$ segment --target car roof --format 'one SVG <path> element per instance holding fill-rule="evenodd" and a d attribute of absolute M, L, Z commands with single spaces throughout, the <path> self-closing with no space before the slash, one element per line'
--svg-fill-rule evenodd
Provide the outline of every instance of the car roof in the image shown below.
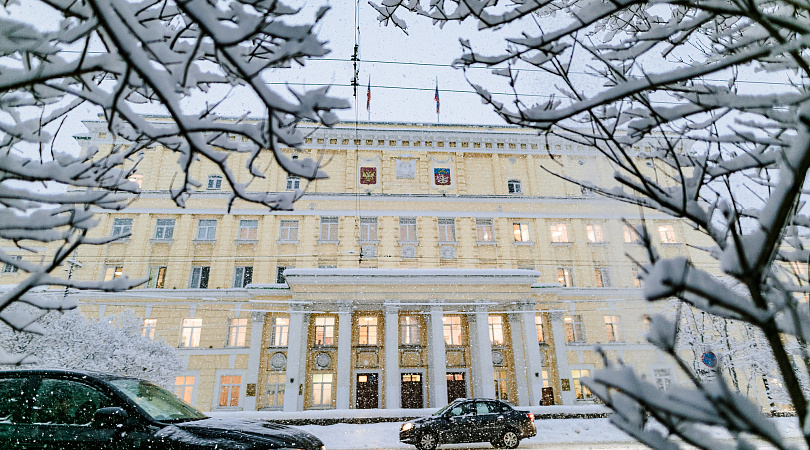
<path fill-rule="evenodd" d="M 0 377 L 12 375 L 59 375 L 64 376 L 87 377 L 99 379 L 106 381 L 117 379 L 138 379 L 138 378 L 122 375 L 89 370 L 73 370 L 54 368 L 38 368 L 36 369 L 26 369 L 0 370 Z"/>

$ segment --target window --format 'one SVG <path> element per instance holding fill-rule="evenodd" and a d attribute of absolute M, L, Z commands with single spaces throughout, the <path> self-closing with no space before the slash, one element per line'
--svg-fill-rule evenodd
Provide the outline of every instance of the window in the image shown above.
<path fill-rule="evenodd" d="M 122 275 L 123 273 L 123 266 L 107 266 L 105 269 L 104 281 L 110 281 Z"/>
<path fill-rule="evenodd" d="M 273 320 L 272 345 L 276 347 L 286 347 L 288 344 L 289 327 L 290 323 L 290 319 L 286 317 L 275 317 Z"/>
<path fill-rule="evenodd" d="M 508 181 L 508 193 L 511 194 L 518 194 L 522 193 L 522 189 L 520 180 L 514 180 L 514 179 Z"/>
<path fill-rule="evenodd" d="M 126 218 L 117 218 L 119 219 L 114 219 L 113 224 L 112 235 L 113 237 L 122 236 L 127 236 L 131 233 L 132 223 L 132 219 Z"/>
<path fill-rule="evenodd" d="M 608 341 L 612 342 L 621 341 L 620 331 L 619 330 L 620 320 L 620 316 L 604 316 L 604 320 L 608 337 Z"/>
<path fill-rule="evenodd" d="M 365 217 L 360 219 L 360 235 L 359 240 L 362 242 L 377 242 L 377 217 Z"/>
<path fill-rule="evenodd" d="M 207 190 L 219 190 L 221 189 L 222 181 L 222 177 L 218 175 L 210 175 L 207 180 Z"/>
<path fill-rule="evenodd" d="M 220 393 L 218 407 L 238 407 L 240 398 L 241 375 L 222 375 L 220 381 Z"/>
<path fill-rule="evenodd" d="M 556 243 L 565 243 L 570 242 L 568 238 L 567 229 L 566 224 L 562 223 L 550 224 L 551 242 Z"/>
<path fill-rule="evenodd" d="M 215 238 L 217 224 L 217 220 L 200 219 L 198 223 L 198 227 L 196 239 L 199 240 L 214 240 Z"/>
<path fill-rule="evenodd" d="M 154 267 L 150 267 L 149 272 L 149 278 L 147 284 L 147 288 L 157 289 L 161 289 L 165 288 L 165 281 L 167 266 L 156 266 Z"/>
<path fill-rule="evenodd" d="M 324 242 L 338 242 L 338 235 L 339 217 L 321 217 L 320 222 L 320 236 L 319 241 Z"/>
<path fill-rule="evenodd" d="M 609 274 L 607 268 L 601 268 L 599 267 L 594 269 L 595 277 L 596 287 L 610 287 L 610 279 Z"/>
<path fill-rule="evenodd" d="M 280 224 L 280 233 L 279 240 L 283 242 L 298 242 L 298 220 L 282 220 Z"/>
<path fill-rule="evenodd" d="M 455 219 L 451 218 L 438 218 L 438 242 L 456 242 L 455 227 Z"/>
<path fill-rule="evenodd" d="M 504 401 L 508 401 L 508 385 L 507 370 L 494 370 L 495 398 Z"/>
<path fill-rule="evenodd" d="M 657 369 L 653 369 L 653 374 L 656 385 L 662 390 L 666 390 L 672 385 L 674 377 L 671 369 L 667 368 L 661 368 Z"/>
<path fill-rule="evenodd" d="M 204 266 L 196 266 L 192 268 L 191 277 L 189 285 L 189 288 L 194 289 L 208 289 L 208 284 L 210 271 L 210 267 Z"/>
<path fill-rule="evenodd" d="M 443 330 L 446 345 L 455 346 L 462 345 L 461 334 L 462 331 L 461 326 L 461 316 L 443 316 Z"/>
<path fill-rule="evenodd" d="M 593 243 L 605 243 L 604 238 L 602 226 L 601 224 L 587 224 L 586 229 L 588 242 Z"/>
<path fill-rule="evenodd" d="M 400 319 L 400 343 L 403 345 L 420 345 L 420 333 L 419 320 L 417 316 L 402 316 Z"/>
<path fill-rule="evenodd" d="M 301 178 L 294 176 L 288 176 L 286 180 L 286 190 L 289 190 L 300 189 Z"/>
<path fill-rule="evenodd" d="M 416 218 L 407 218 L 401 217 L 399 220 L 399 242 L 417 242 L 416 227 Z"/>
<path fill-rule="evenodd" d="M 154 235 L 154 240 L 164 240 L 169 241 L 173 239 L 173 233 L 175 225 L 175 219 L 157 219 Z"/>
<path fill-rule="evenodd" d="M 240 220 L 238 233 L 237 240 L 257 240 L 258 234 L 258 220 Z"/>
<path fill-rule="evenodd" d="M 377 322 L 377 317 L 369 317 L 365 316 L 358 319 L 358 328 L 359 326 L 358 335 L 359 338 L 358 343 L 360 345 L 377 345 L 377 331 L 378 327 Z"/>
<path fill-rule="evenodd" d="M 677 243 L 677 241 L 673 225 L 666 224 L 658 226 L 658 230 L 661 240 L 662 244 L 673 244 Z"/>
<path fill-rule="evenodd" d="M 244 347 L 246 338 L 247 328 L 247 318 L 233 318 L 229 320 L 227 347 Z"/>
<path fill-rule="evenodd" d="M 589 376 L 589 369 L 575 369 L 571 371 L 572 373 L 572 380 L 575 394 L 575 398 L 583 400 L 593 398 L 590 390 L 581 383 L 581 378 Z"/>
<path fill-rule="evenodd" d="M 252 266 L 246 266 L 242 267 L 235 267 L 233 286 L 235 288 L 243 288 L 252 282 L 253 268 Z"/>
<path fill-rule="evenodd" d="M 202 323 L 202 319 L 187 318 L 183 320 L 181 331 L 181 338 L 180 347 L 199 347 Z"/>
<path fill-rule="evenodd" d="M 517 242 L 530 242 L 531 240 L 529 232 L 529 223 L 513 223 L 513 227 L 514 241 Z"/>
<path fill-rule="evenodd" d="M 545 339 L 544 338 L 544 327 L 543 316 L 539 314 L 538 313 L 535 317 L 536 329 L 539 343 L 543 343 Z"/>
<path fill-rule="evenodd" d="M 627 243 L 637 244 L 641 242 L 640 237 L 635 228 L 628 225 L 624 225 L 624 242 Z"/>
<path fill-rule="evenodd" d="M 284 275 L 284 270 L 295 268 L 292 266 L 278 266 L 277 268 L 276 279 L 276 283 L 280 283 L 281 284 L 286 283 L 286 279 Z"/>
<path fill-rule="evenodd" d="M 558 270 L 558 283 L 565 287 L 574 287 L 573 274 L 573 269 L 570 267 L 559 267 Z"/>
<path fill-rule="evenodd" d="M 492 346 L 504 346 L 504 337 L 503 320 L 502 316 L 489 316 L 488 321 L 490 340 Z"/>
<path fill-rule="evenodd" d="M 154 339 L 156 335 L 156 319 L 144 319 L 141 328 L 142 336 L 146 337 L 150 339 Z"/>
<path fill-rule="evenodd" d="M 585 342 L 584 329 L 581 315 L 568 315 L 563 319 L 566 338 L 566 342 L 573 343 L 578 343 Z"/>
<path fill-rule="evenodd" d="M 268 374 L 266 386 L 265 407 L 271 408 L 276 407 L 282 407 L 284 403 L 285 385 L 285 373 L 281 372 L 282 373 L 272 373 Z"/>
<path fill-rule="evenodd" d="M 114 406 L 113 401 L 93 387 L 76 381 L 63 379 L 44 378 L 38 388 L 31 406 L 30 422 L 36 424 L 83 425 L 89 428 L 94 413 L 98 408 Z M 70 428 L 64 429 L 56 433 L 67 433 L 61 436 L 68 436 L 71 432 Z M 3 398 L 4 403 L 8 401 L 8 398 Z"/>
<path fill-rule="evenodd" d="M 143 179 L 143 175 L 138 174 L 134 174 L 129 177 L 128 180 L 129 181 L 137 183 L 139 188 L 143 187 L 142 186 Z"/>
<path fill-rule="evenodd" d="M 477 240 L 480 244 L 480 242 L 494 242 L 494 230 L 493 219 L 476 219 L 476 226 Z"/>
<path fill-rule="evenodd" d="M 335 317 L 315 317 L 315 341 L 314 345 L 319 346 L 329 346 L 334 345 Z"/>
<path fill-rule="evenodd" d="M 631 270 L 631 274 L 633 279 L 633 283 L 634 287 L 638 288 L 642 287 L 642 281 L 639 277 L 639 271 L 637 267 L 633 267 Z"/>
<path fill-rule="evenodd" d="M 2 273 L 17 273 L 19 269 L 17 265 L 15 265 L 12 263 L 4 263 Z M 13 261 L 21 261 L 22 257 L 21 255 L 13 255 L 9 257 Z"/>
<path fill-rule="evenodd" d="M 312 401 L 313 406 L 331 406 L 332 390 L 332 381 L 333 375 L 325 373 L 317 373 L 313 375 L 313 380 L 312 384 L 313 388 Z"/>
<path fill-rule="evenodd" d="M 175 387 L 174 391 L 175 395 L 187 403 L 191 404 L 193 391 L 195 382 L 195 376 L 175 376 Z"/>

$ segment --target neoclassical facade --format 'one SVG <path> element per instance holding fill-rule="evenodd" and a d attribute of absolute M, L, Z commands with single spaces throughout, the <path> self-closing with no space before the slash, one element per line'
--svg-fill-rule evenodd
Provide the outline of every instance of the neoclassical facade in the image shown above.
<path fill-rule="evenodd" d="M 642 214 L 663 256 L 685 255 L 709 263 L 704 255 L 683 243 L 702 239 L 676 219 L 598 197 L 551 174 L 547 169 L 608 185 L 614 172 L 594 150 L 557 138 L 543 138 L 520 128 L 366 123 L 309 130 L 303 150 L 286 150 L 291 156 L 321 159 L 331 178 L 310 182 L 286 175 L 267 154 L 259 159 L 268 177 L 251 181 L 250 189 L 260 191 L 306 190 L 293 211 L 270 211 L 238 200 L 227 214 L 228 193 L 221 174 L 208 161 L 197 162 L 190 171 L 204 186 L 179 209 L 168 192 L 180 179 L 174 153 L 160 146 L 143 153 L 135 178 L 143 191 L 120 213 L 99 212 L 96 235 L 130 235 L 106 246 L 81 249 L 73 275 L 87 280 L 123 276 L 149 279 L 142 287 L 125 293 L 77 292 L 82 312 L 95 318 L 131 309 L 144 318 L 143 333 L 177 347 L 187 369 L 176 377 L 176 393 L 203 410 L 282 410 L 437 407 L 462 396 L 501 398 L 516 405 L 593 403 L 592 396 L 579 380 L 601 366 L 595 343 L 664 386 L 677 381 L 676 368 L 644 341 L 645 321 L 652 307 L 641 300 L 636 268 L 629 257 L 644 261 L 644 250 L 624 221 L 639 223 Z M 115 145 L 103 122 L 86 122 L 89 132 L 76 137 L 84 147 Z M 3 271 L 1 284 L 14 283 L 18 274 Z M 231 168 L 244 167 L 244 155 L 232 155 Z"/>

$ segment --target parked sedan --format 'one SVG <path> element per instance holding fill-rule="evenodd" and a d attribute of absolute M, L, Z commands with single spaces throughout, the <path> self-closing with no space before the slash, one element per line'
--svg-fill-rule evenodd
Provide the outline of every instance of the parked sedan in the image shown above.
<path fill-rule="evenodd" d="M 140 379 L 97 373 L 51 370 L 21 370 L 17 371 L 0 371 L 0 448 L 64 450 L 82 449 L 105 450 L 146 449 L 223 449 L 251 450 L 291 448 L 311 450 L 324 450 L 322 443 L 317 437 L 294 428 L 256 420 L 221 419 L 209 418 L 161 387 Z"/>
<path fill-rule="evenodd" d="M 533 414 L 527 411 L 520 411 L 501 401 L 489 399 L 458 399 L 430 416 L 406 422 L 400 428 L 399 441 L 414 445 L 421 450 L 434 450 L 439 444 L 454 443 L 489 442 L 496 448 L 514 448 L 518 446 L 521 439 L 537 435 Z"/>

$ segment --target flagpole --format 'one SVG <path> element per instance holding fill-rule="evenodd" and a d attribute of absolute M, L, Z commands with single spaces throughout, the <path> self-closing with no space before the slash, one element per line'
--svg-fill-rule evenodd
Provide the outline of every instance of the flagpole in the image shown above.
<path fill-rule="evenodd" d="M 437 123 L 438 125 L 440 122 L 440 104 L 439 93 L 437 77 L 435 79 L 435 91 L 434 100 L 436 101 L 436 105 Z"/>

